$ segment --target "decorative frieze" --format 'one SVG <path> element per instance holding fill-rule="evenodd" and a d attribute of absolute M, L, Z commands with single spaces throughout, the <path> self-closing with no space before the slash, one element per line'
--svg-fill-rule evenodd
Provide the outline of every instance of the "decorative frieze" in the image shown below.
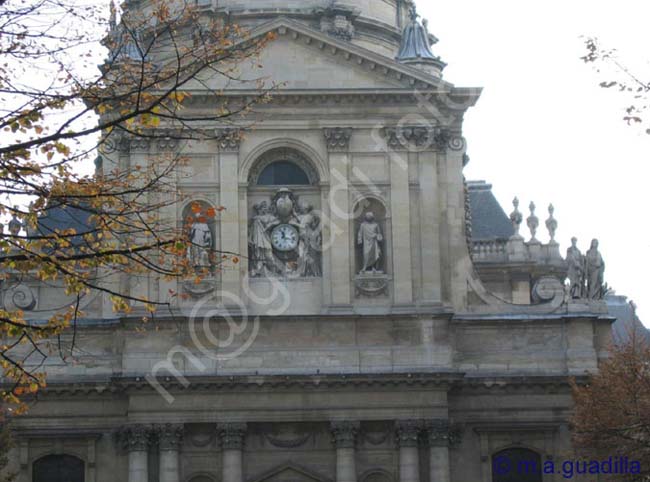
<path fill-rule="evenodd" d="M 359 422 L 343 421 L 331 422 L 332 441 L 337 448 L 354 448 L 356 444 L 356 440 L 360 426 Z"/>
<path fill-rule="evenodd" d="M 224 423 L 217 426 L 217 434 L 219 438 L 221 446 L 223 450 L 242 450 L 245 442 L 245 438 L 247 430 L 247 423 Z"/>
<path fill-rule="evenodd" d="M 327 146 L 329 151 L 347 151 L 349 150 L 352 133 L 352 128 L 346 128 L 339 127 L 335 128 L 327 128 L 323 131 Z"/>
<path fill-rule="evenodd" d="M 155 428 L 160 451 L 178 451 L 182 445 L 184 433 L 184 429 L 183 425 L 164 424 Z"/>

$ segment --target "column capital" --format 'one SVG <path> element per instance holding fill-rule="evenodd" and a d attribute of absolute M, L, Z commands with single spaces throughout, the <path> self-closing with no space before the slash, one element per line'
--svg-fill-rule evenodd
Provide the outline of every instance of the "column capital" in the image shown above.
<path fill-rule="evenodd" d="M 397 437 L 396 439 L 399 447 L 417 447 L 418 443 L 419 435 L 423 428 L 423 422 L 420 420 L 398 420 L 395 424 L 395 428 Z"/>
<path fill-rule="evenodd" d="M 222 449 L 230 449 L 239 450 L 243 449 L 247 427 L 247 423 L 221 423 L 217 425 L 217 434 L 221 444 Z"/>
<path fill-rule="evenodd" d="M 434 126 L 419 125 L 407 126 L 385 127 L 382 130 L 382 135 L 386 138 L 386 142 L 389 149 L 396 151 L 403 150 L 411 150 L 419 152 L 426 151 L 444 151 L 448 149 L 455 151 L 461 151 L 465 149 L 466 143 L 464 137 L 445 128 Z"/>
<path fill-rule="evenodd" d="M 166 424 L 162 425 L 159 425 L 154 428 L 158 439 L 159 447 L 160 451 L 178 451 L 183 441 L 184 431 L 184 426 L 180 424 Z"/>
<path fill-rule="evenodd" d="M 356 439 L 360 426 L 360 422 L 346 421 L 336 421 L 330 423 L 330 428 L 332 435 L 332 440 L 336 448 L 354 448 L 356 444 Z"/>
<path fill-rule="evenodd" d="M 353 129 L 351 128 L 335 127 L 337 128 L 325 128 L 323 131 L 327 146 L 329 152 L 346 152 L 349 150 Z"/>
<path fill-rule="evenodd" d="M 216 138 L 220 151 L 225 152 L 238 153 L 240 148 L 242 137 L 242 133 L 241 129 L 235 128 L 228 128 L 224 129 L 216 129 L 215 134 Z"/>
<path fill-rule="evenodd" d="M 129 452 L 148 451 L 149 446 L 151 445 L 153 433 L 151 426 L 139 424 L 126 426 L 121 429 L 119 433 L 119 438 L 124 449 Z"/>
<path fill-rule="evenodd" d="M 426 421 L 424 428 L 429 446 L 434 447 L 450 447 L 458 444 L 460 440 L 460 432 L 457 427 L 452 426 L 447 419 L 435 419 Z"/>

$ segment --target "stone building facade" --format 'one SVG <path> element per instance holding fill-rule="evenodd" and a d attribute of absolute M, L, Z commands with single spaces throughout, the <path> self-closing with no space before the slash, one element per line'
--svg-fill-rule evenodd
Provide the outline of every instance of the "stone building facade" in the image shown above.
<path fill-rule="evenodd" d="M 103 163 L 136 163 L 169 149 L 182 150 L 192 161 L 177 177 L 178 188 L 205 207 L 225 207 L 214 223 L 195 223 L 189 235 L 197 240 L 191 258 L 199 266 L 212 249 L 245 254 L 241 263 L 216 271 L 200 284 L 170 282 L 154 278 L 114 280 L 134 291 L 163 298 L 170 289 L 185 293 L 169 316 L 159 316 L 155 329 L 141 329 L 142 309 L 135 306 L 132 317 L 115 318 L 108 300 L 96 295 L 84 300 L 74 363 L 48 359 L 48 387 L 27 415 L 15 421 L 17 445 L 11 456 L 21 481 L 124 482 L 502 482 L 508 480 L 492 469 L 495 456 L 531 457 L 541 461 L 560 460 L 571 452 L 568 422 L 571 409 L 569 378 L 595 370 L 609 339 L 611 320 L 603 301 L 566 294 L 567 264 L 555 242 L 538 242 L 534 215 L 527 220 L 516 210 L 510 218 L 489 198 L 489 186 L 464 181 L 463 169 L 468 160 L 462 117 L 480 97 L 480 89 L 456 87 L 442 78 L 444 63 L 430 51 L 436 39 L 412 12 L 410 0 L 226 0 L 198 2 L 206 17 L 227 13 L 258 36 L 274 31 L 278 37 L 262 52 L 260 77 L 271 78 L 282 86 L 269 102 L 254 109 L 255 127 L 239 135 L 244 126 L 204 126 L 219 131 L 220 140 L 174 145 L 124 141 Z M 4 303 L 18 302 L 34 318 L 42 317 L 67 301 L 55 288 L 27 282 L 4 294 Z M 211 102 L 196 91 L 190 108 L 200 109 Z M 224 92 L 235 99 L 252 94 L 235 85 Z M 560 475 L 530 475 L 516 480 L 561 480 Z M 519 231 L 521 224 L 532 226 L 532 239 L 527 242 Z M 173 215 L 185 220 L 189 204 L 182 204 Z M 130 1 L 126 7 L 137 9 L 147 2 Z"/>

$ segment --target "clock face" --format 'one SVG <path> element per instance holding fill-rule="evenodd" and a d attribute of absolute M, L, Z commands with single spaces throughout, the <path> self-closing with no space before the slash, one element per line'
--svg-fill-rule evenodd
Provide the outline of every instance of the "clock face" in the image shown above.
<path fill-rule="evenodd" d="M 297 248 L 299 239 L 298 231 L 292 226 L 285 223 L 274 228 L 271 234 L 271 241 L 274 248 L 279 251 L 286 252 L 295 250 Z"/>

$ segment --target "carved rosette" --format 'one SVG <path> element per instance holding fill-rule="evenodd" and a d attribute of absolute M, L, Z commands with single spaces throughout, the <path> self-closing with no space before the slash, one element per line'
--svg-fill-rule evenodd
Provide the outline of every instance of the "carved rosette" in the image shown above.
<path fill-rule="evenodd" d="M 148 448 L 152 441 L 152 437 L 153 433 L 151 427 L 139 424 L 126 427 L 120 432 L 120 441 L 121 439 L 123 449 L 129 452 L 148 451 Z"/>
<path fill-rule="evenodd" d="M 336 448 L 354 448 L 356 444 L 356 441 L 360 426 L 359 422 L 342 421 L 340 422 L 332 422 L 330 427 L 332 434 L 332 441 Z"/>
<path fill-rule="evenodd" d="M 220 150 L 226 152 L 239 152 L 242 137 L 242 133 L 240 129 L 230 128 L 228 129 L 220 129 L 215 132 L 216 139 Z"/>
<path fill-rule="evenodd" d="M 222 450 L 242 450 L 245 442 L 245 438 L 247 430 L 247 423 L 224 423 L 217 426 L 217 434 L 219 438 Z"/>
<path fill-rule="evenodd" d="M 157 436 L 160 450 L 163 451 L 178 451 L 182 445 L 184 433 L 184 429 L 183 425 L 166 424 L 161 426 L 156 427 Z"/>
<path fill-rule="evenodd" d="M 339 127 L 337 128 L 327 128 L 323 131 L 328 150 L 336 152 L 336 151 L 343 152 L 349 150 L 352 133 L 352 128 L 343 128 Z"/>
<path fill-rule="evenodd" d="M 417 447 L 418 445 L 419 435 L 422 429 L 422 422 L 418 420 L 401 420 L 396 422 L 396 439 L 399 447 Z"/>

